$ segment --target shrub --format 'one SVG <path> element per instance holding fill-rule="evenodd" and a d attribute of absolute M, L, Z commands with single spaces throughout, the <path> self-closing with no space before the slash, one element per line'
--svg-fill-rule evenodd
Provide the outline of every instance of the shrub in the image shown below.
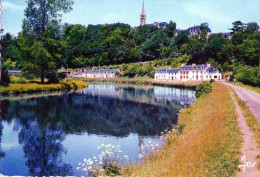
<path fill-rule="evenodd" d="M 216 80 L 212 79 L 211 78 L 210 83 L 214 83 L 215 81 Z"/>
<path fill-rule="evenodd" d="M 28 80 L 24 78 L 15 76 L 10 76 L 10 79 L 11 83 L 15 83 L 24 84 L 28 83 Z"/>
<path fill-rule="evenodd" d="M 51 72 L 47 74 L 46 78 L 48 79 L 48 83 L 59 83 L 59 81 L 58 74 L 55 72 Z"/>
<path fill-rule="evenodd" d="M 252 67 L 254 68 L 247 66 L 243 66 L 239 68 L 237 74 L 235 76 L 236 79 L 244 84 L 249 85 L 256 86 L 260 87 L 260 76 L 258 67 Z"/>
<path fill-rule="evenodd" d="M 208 82 L 203 82 L 197 86 L 196 89 L 196 97 L 200 97 L 202 95 L 210 93 L 212 90 L 212 85 Z"/>

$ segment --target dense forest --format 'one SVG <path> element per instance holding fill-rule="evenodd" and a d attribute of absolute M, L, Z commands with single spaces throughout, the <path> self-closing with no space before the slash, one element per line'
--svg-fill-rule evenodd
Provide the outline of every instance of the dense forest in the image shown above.
<path fill-rule="evenodd" d="M 167 59 L 166 65 L 177 68 L 176 62 L 193 63 L 210 63 L 214 66 L 222 71 L 233 71 L 239 80 L 247 84 L 256 85 L 260 83 L 258 66 L 260 58 L 260 33 L 258 23 L 244 23 L 237 21 L 230 25 L 232 33 L 232 38 L 230 39 L 222 34 L 212 34 L 208 37 L 204 23 L 200 25 L 199 35 L 190 36 L 188 31 L 184 30 L 175 35 L 176 27 L 176 23 L 171 21 L 163 30 L 151 25 L 147 25 L 136 27 L 121 23 L 100 25 L 90 25 L 86 26 L 78 24 L 75 25 L 67 24 L 62 25 L 57 17 L 57 13 L 61 11 L 70 12 L 72 4 L 65 1 L 60 8 L 53 13 L 51 8 L 49 9 L 50 4 L 46 4 L 46 9 L 42 12 L 47 16 L 46 19 L 42 19 L 41 13 L 34 13 L 34 8 L 39 8 L 38 11 L 42 10 L 37 6 L 30 0 L 25 11 L 25 18 L 23 22 L 23 29 L 19 34 L 17 38 L 13 38 L 9 33 L 5 34 L 1 41 L 2 48 L 3 64 L 5 70 L 12 69 L 22 69 L 23 75 L 29 78 L 40 77 L 43 82 L 45 77 L 54 78 L 59 68 L 81 68 L 103 66 Z M 166 64 L 158 65 L 158 63 L 150 67 L 141 68 L 143 74 L 138 74 L 138 65 L 130 66 L 124 66 L 125 70 L 132 67 L 136 74 L 123 75 L 132 77 L 145 75 L 153 78 L 153 74 L 144 70 L 154 71 L 158 67 L 164 66 Z M 251 78 L 244 81 L 243 78 Z"/>

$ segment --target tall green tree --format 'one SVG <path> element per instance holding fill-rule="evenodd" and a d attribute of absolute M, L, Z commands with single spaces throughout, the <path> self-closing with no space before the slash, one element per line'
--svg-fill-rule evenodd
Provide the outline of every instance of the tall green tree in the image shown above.
<path fill-rule="evenodd" d="M 61 21 L 62 13 L 66 13 L 72 10 L 73 0 L 27 0 L 27 7 L 25 11 L 25 18 L 23 21 L 23 38 L 30 38 L 31 40 L 30 44 L 25 43 L 25 46 L 18 46 L 18 50 L 15 50 L 19 53 L 25 52 L 29 52 L 28 58 L 21 57 L 22 63 L 25 65 L 21 65 L 24 71 L 28 72 L 38 77 L 40 74 L 41 83 L 44 83 L 44 79 L 48 73 L 52 72 L 58 68 L 60 63 L 61 55 L 57 52 L 56 45 L 62 45 L 53 40 L 60 40 Z M 40 51 L 39 54 L 36 54 L 36 49 Z M 34 70 L 37 69 L 37 71 Z"/>

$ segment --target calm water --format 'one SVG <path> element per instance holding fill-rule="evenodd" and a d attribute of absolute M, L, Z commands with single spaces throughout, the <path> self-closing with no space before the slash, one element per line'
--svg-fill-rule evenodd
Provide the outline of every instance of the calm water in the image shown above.
<path fill-rule="evenodd" d="M 177 119 L 177 112 L 186 104 L 191 104 L 195 98 L 195 92 L 191 90 L 157 86 L 143 86 L 96 83 L 91 85 L 85 90 L 74 93 L 65 93 L 57 95 L 40 97 L 31 97 L 26 99 L 4 100 L 0 101 L 0 173 L 6 175 L 48 175 L 81 175 L 80 171 L 76 170 L 78 163 L 83 162 L 83 158 L 89 158 L 97 156 L 102 152 L 96 147 L 105 144 L 120 145 L 122 151 L 122 155 L 128 155 L 131 162 L 138 162 L 138 156 L 141 144 L 147 144 L 149 140 L 153 143 L 163 143 L 159 136 L 162 131 L 176 123 Z"/>

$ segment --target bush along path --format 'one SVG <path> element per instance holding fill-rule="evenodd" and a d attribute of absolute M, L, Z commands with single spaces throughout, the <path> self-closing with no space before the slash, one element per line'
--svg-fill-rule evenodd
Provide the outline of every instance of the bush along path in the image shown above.
<path fill-rule="evenodd" d="M 254 134 L 248 127 L 246 118 L 243 113 L 240 106 L 239 105 L 237 100 L 234 95 L 234 91 L 231 91 L 231 96 L 235 106 L 238 122 L 242 135 L 243 142 L 242 145 L 240 158 L 240 162 L 239 169 L 240 167 L 240 172 L 238 172 L 237 176 L 246 177 L 246 176 L 251 177 L 256 176 L 260 176 L 260 172 L 258 169 L 259 164 L 257 164 L 258 157 L 259 159 L 259 152 L 260 152 L 257 146 L 257 143 L 255 139 Z"/>

